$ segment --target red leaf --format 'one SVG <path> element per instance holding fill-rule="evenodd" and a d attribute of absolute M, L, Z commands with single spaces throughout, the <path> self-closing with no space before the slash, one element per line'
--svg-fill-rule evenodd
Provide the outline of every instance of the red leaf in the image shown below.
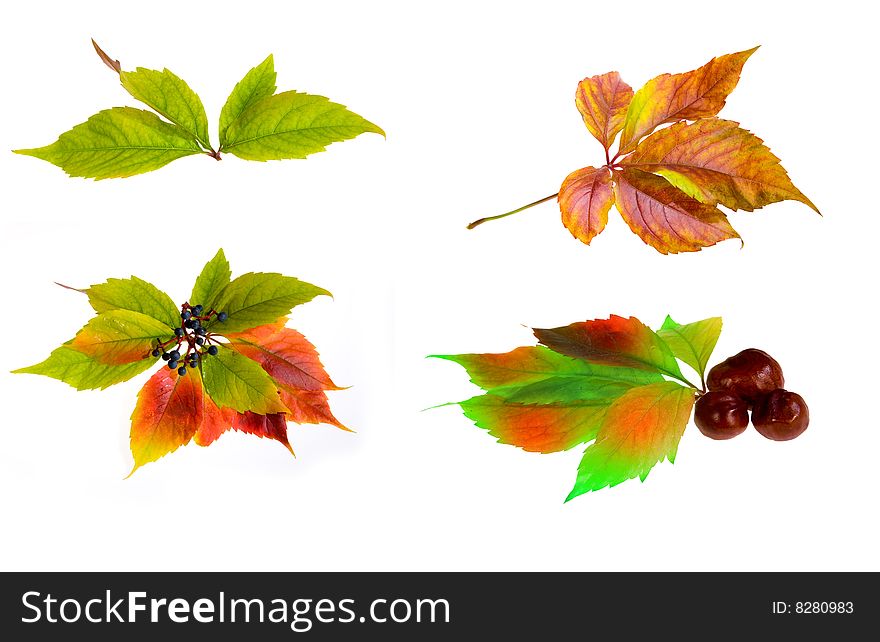
<path fill-rule="evenodd" d="M 664 254 L 694 251 L 713 245 L 720 241 L 739 237 L 724 214 L 715 207 L 700 202 L 689 196 L 660 176 L 632 168 L 614 172 L 616 206 L 629 227 L 647 244 Z"/>

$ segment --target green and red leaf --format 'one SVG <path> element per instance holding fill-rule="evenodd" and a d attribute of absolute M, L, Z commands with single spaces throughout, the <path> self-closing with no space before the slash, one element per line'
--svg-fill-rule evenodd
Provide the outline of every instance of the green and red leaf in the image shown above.
<path fill-rule="evenodd" d="M 561 354 L 599 364 L 646 370 L 682 379 L 683 377 L 674 355 L 667 345 L 656 333 L 634 317 L 626 318 L 612 314 L 608 319 L 603 319 L 574 323 L 567 326 L 549 329 L 535 329 L 534 333 L 540 343 Z"/>
<path fill-rule="evenodd" d="M 110 365 L 122 365 L 150 358 L 150 353 L 160 339 L 166 338 L 171 335 L 171 328 L 164 323 L 144 314 L 128 310 L 111 310 L 97 315 L 84 326 L 72 341 L 70 346 L 102 363 Z"/>

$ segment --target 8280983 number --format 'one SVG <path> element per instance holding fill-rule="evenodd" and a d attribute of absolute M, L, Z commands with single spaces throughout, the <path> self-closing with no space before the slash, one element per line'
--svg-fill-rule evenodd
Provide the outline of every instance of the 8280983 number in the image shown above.
<path fill-rule="evenodd" d="M 795 613 L 800 614 L 852 614 L 854 611 L 854 603 L 850 601 L 848 602 L 824 602 L 815 601 L 811 602 L 795 602 Z"/>

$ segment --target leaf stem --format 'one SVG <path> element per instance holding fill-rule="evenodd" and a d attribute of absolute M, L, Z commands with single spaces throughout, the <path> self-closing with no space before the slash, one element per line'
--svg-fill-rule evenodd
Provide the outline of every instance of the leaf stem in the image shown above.
<path fill-rule="evenodd" d="M 104 64 L 117 73 L 121 73 L 121 63 L 117 60 L 112 59 L 107 53 L 103 51 L 92 37 L 91 41 L 97 54 Z"/>
<path fill-rule="evenodd" d="M 467 227 L 467 229 L 472 229 L 486 222 L 503 218 L 513 215 L 558 197 L 558 193 L 556 193 L 503 214 L 482 218 L 472 222 Z"/>

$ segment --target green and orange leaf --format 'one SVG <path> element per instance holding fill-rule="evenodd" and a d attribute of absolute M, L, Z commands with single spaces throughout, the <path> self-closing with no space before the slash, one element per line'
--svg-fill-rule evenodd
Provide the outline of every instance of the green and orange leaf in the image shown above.
<path fill-rule="evenodd" d="M 622 155 L 634 150 L 640 139 L 650 133 L 659 125 L 682 120 L 692 120 L 714 116 L 724 107 L 727 97 L 734 89 L 738 83 L 743 66 L 758 47 L 744 51 L 714 58 L 700 68 L 685 73 L 660 75 L 646 83 L 633 97 L 628 107 L 622 130 L 619 150 Z"/>
<path fill-rule="evenodd" d="M 594 442 L 586 448 L 575 485 L 568 499 L 589 491 L 621 483 L 636 476 L 644 479 L 655 464 L 664 459 L 673 461 L 699 389 L 682 376 L 677 358 L 690 365 L 702 376 L 721 329 L 721 318 L 713 318 L 682 325 L 668 317 L 659 332 L 655 332 L 637 319 L 613 315 L 609 318 L 576 323 L 553 329 L 535 329 L 540 346 L 523 346 L 504 354 L 437 355 L 459 364 L 485 393 L 458 403 L 465 415 L 501 443 L 540 453 L 558 452 Z"/>
<path fill-rule="evenodd" d="M 150 358 L 150 353 L 157 343 L 158 338 L 164 339 L 171 335 L 172 329 L 164 323 L 142 313 L 129 310 L 111 310 L 97 315 L 84 326 L 72 341 L 71 347 L 102 363 L 110 365 L 122 365 Z"/>
<path fill-rule="evenodd" d="M 608 408 L 595 441 L 585 452 L 579 467 L 576 482 L 566 501 L 584 493 L 615 485 L 638 476 L 643 482 L 655 464 L 665 459 L 674 462 L 679 442 L 689 420 L 695 400 L 695 391 L 672 382 L 662 382 L 636 388 L 624 394 Z"/>
<path fill-rule="evenodd" d="M 131 450 L 135 463 L 132 473 L 144 464 L 157 460 L 189 442 L 199 429 L 203 420 L 203 390 L 200 378 L 191 375 L 181 376 L 175 371 L 163 368 L 155 373 L 139 392 L 136 406 L 131 418 Z"/>

